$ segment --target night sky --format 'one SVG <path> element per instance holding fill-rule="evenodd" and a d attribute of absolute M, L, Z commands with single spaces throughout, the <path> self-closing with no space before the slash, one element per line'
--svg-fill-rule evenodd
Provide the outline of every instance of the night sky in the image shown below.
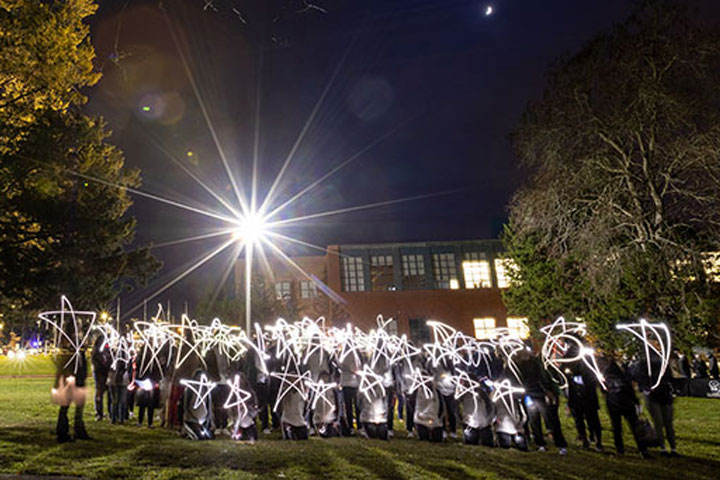
<path fill-rule="evenodd" d="M 163 0 L 104 0 L 92 23 L 92 39 L 105 77 L 89 94 L 88 112 L 104 116 L 114 133 L 111 140 L 125 151 L 128 166 L 142 168 L 143 191 L 216 212 L 224 210 L 177 163 L 194 173 L 230 202 L 234 195 L 172 35 L 173 31 L 237 180 L 249 191 L 255 130 L 256 99 L 260 99 L 258 159 L 260 198 L 267 191 L 327 85 L 333 79 L 279 187 L 277 202 L 281 202 L 374 141 L 371 147 L 286 210 L 287 217 L 435 193 L 443 195 L 307 221 L 287 233 L 316 245 L 434 240 L 458 240 L 496 237 L 507 217 L 507 203 L 523 180 L 508 138 L 529 101 L 541 98 L 546 69 L 554 59 L 577 51 L 588 40 L 626 17 L 633 2 L 626 0 L 510 0 L 491 2 L 440 0 L 319 0 L 313 4 L 324 8 L 303 10 L 303 1 Z M 206 217 L 137 196 L 131 212 L 138 220 L 136 243 L 163 243 L 209 232 L 222 224 Z M 166 265 L 149 287 L 122 296 L 128 308 L 181 272 L 190 261 L 213 249 L 218 239 L 156 248 L 155 253 Z M 216 285 L 229 259 L 226 254 L 197 271 L 158 298 L 195 299 L 207 285 Z M 717 17 L 719 2 L 696 2 Z"/>

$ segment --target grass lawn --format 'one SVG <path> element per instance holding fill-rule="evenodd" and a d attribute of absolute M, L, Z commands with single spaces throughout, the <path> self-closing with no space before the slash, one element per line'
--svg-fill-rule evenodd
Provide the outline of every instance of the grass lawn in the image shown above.
<path fill-rule="evenodd" d="M 281 441 L 278 434 L 264 437 L 254 445 L 242 445 L 227 439 L 204 442 L 191 442 L 168 430 L 111 425 L 107 422 L 94 422 L 92 408 L 86 408 L 86 420 L 92 441 L 58 445 L 54 437 L 54 422 L 57 410 L 50 402 L 50 378 L 12 377 L 4 364 L 0 364 L 0 473 L 61 475 L 91 478 L 284 478 L 288 479 L 319 478 L 436 478 L 551 478 L 555 480 L 582 478 L 716 479 L 720 470 L 720 400 L 680 398 L 676 404 L 676 427 L 681 458 L 641 460 L 632 446 L 632 439 L 626 434 L 627 455 L 623 458 L 612 457 L 612 432 L 603 431 L 608 454 L 581 451 L 573 441 L 566 457 L 559 456 L 554 448 L 544 453 L 465 446 L 457 442 L 433 445 L 405 438 L 403 423 L 395 427 L 399 437 L 386 442 L 356 438 L 318 439 L 294 443 Z M 27 371 L 37 376 L 51 371 L 47 361 L 39 359 L 27 365 Z M 564 429 L 569 440 L 576 436 L 571 420 L 563 415 Z M 603 425 L 607 428 L 610 421 L 603 415 Z"/>

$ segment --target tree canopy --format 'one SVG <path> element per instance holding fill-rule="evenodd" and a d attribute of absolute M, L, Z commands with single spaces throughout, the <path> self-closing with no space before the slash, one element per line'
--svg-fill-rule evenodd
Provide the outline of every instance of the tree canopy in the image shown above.
<path fill-rule="evenodd" d="M 560 314 L 585 318 L 593 335 L 608 346 L 616 345 L 615 324 L 621 320 L 643 316 L 668 322 L 680 344 L 707 340 L 718 324 L 718 277 L 712 274 L 713 252 L 720 251 L 720 35 L 716 29 L 701 24 L 683 8 L 670 1 L 644 1 L 624 23 L 590 41 L 579 53 L 556 62 L 549 71 L 544 98 L 529 105 L 512 139 L 522 165 L 531 172 L 531 181 L 514 196 L 510 209 L 510 221 L 503 237 L 509 254 L 518 264 L 515 286 L 505 295 L 510 309 L 529 313 L 534 327 Z"/>
<path fill-rule="evenodd" d="M 0 0 L 0 308 L 9 306 L 25 311 L 56 305 L 59 294 L 66 294 L 84 308 L 97 308 L 112 299 L 128 281 L 144 281 L 160 266 L 145 247 L 130 250 L 136 222 L 125 215 L 132 202 L 124 188 L 140 185 L 139 171 L 125 169 L 122 152 L 107 141 L 110 133 L 102 120 L 85 115 L 79 110 L 85 99 L 81 89 L 94 85 L 100 77 L 93 67 L 94 52 L 89 40 L 89 30 L 85 20 L 97 9 L 92 0 L 39 1 L 31 0 Z"/>

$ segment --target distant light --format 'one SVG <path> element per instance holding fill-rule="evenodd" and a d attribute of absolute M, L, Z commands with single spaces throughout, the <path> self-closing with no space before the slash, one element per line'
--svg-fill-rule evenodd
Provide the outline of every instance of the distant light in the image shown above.
<path fill-rule="evenodd" d="M 494 9 L 492 5 L 487 5 L 485 11 L 485 16 L 489 16 L 493 14 L 494 13 Z"/>
<path fill-rule="evenodd" d="M 188 150 L 186 154 L 187 156 L 188 157 L 193 157 L 194 153 L 195 152 L 189 150 L 189 152 Z"/>
<path fill-rule="evenodd" d="M 17 359 L 19 360 L 23 360 L 26 358 L 26 354 L 24 350 L 19 350 L 17 353 Z"/>
<path fill-rule="evenodd" d="M 151 107 L 147 105 L 143 105 L 145 106 L 142 106 L 142 111 L 145 112 L 149 112 L 151 111 Z"/>
<path fill-rule="evenodd" d="M 88 187 L 89 185 L 89 183 L 88 182 L 84 182 L 83 185 L 84 187 Z"/>
<path fill-rule="evenodd" d="M 16 354 L 14 350 L 9 350 L 7 353 L 7 354 L 8 359 L 12 359 L 11 360 L 15 358 Z"/>
<path fill-rule="evenodd" d="M 109 317 L 109 316 L 108 312 L 104 311 L 100 313 L 100 319 L 103 321 L 107 321 Z"/>
<path fill-rule="evenodd" d="M 240 226 L 233 231 L 232 235 L 235 240 L 242 240 L 248 242 L 254 243 L 262 239 L 267 231 L 267 226 L 262 216 L 255 214 L 250 214 L 241 220 Z"/>
<path fill-rule="evenodd" d="M 458 289 L 460 288 L 459 281 L 456 279 L 451 279 L 450 282 L 450 289 Z"/>

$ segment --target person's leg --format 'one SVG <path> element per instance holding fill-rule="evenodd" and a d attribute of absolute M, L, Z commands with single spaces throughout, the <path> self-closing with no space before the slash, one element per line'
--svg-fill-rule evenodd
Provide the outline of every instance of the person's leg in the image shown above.
<path fill-rule="evenodd" d="M 526 438 L 524 434 L 519 433 L 517 434 L 516 434 L 514 438 L 515 446 L 516 446 L 518 450 L 524 451 L 528 451 L 528 443 Z"/>
<path fill-rule="evenodd" d="M 541 409 L 547 427 L 552 433 L 554 443 L 557 448 L 562 449 L 566 449 L 568 446 L 563 434 L 558 413 L 558 403 L 548 404 L 543 400 L 544 405 Z"/>
<path fill-rule="evenodd" d="M 145 410 L 146 407 L 144 405 L 140 405 L 139 407 L 138 414 L 138 426 L 142 426 L 143 420 L 144 420 Z"/>
<path fill-rule="evenodd" d="M 345 412 L 348 428 L 352 431 L 354 428 L 353 405 L 354 405 L 356 393 L 356 389 L 351 387 L 343 387 L 342 391 L 345 408 Z"/>
<path fill-rule="evenodd" d="M 586 432 L 585 423 L 585 413 L 582 408 L 576 408 L 571 408 L 571 413 L 573 417 L 578 436 L 583 445 L 583 448 L 589 448 L 589 443 Z"/>
<path fill-rule="evenodd" d="M 544 399 L 537 399 L 533 398 L 531 403 L 528 408 L 528 421 L 536 447 L 541 448 L 545 448 L 546 444 L 543 433 L 542 424 L 542 413 L 541 409 L 544 404 Z"/>
<path fill-rule="evenodd" d="M 102 419 L 104 415 L 103 408 L 103 390 L 104 380 L 98 371 L 93 371 L 93 377 L 95 385 L 94 405 L 96 413 L 96 420 Z"/>
<path fill-rule="evenodd" d="M 663 419 L 669 445 L 672 452 L 676 452 L 676 441 L 674 427 L 673 423 L 674 411 L 674 407 L 672 403 L 666 405 L 662 405 L 661 408 Z"/>
<path fill-rule="evenodd" d="M 479 445 L 479 430 L 473 427 L 465 426 L 463 430 L 463 443 L 470 445 Z"/>
<path fill-rule="evenodd" d="M 445 408 L 447 416 L 447 428 L 449 429 L 449 433 L 453 436 L 457 435 L 456 434 L 457 426 L 457 402 L 454 397 L 454 395 L 449 395 L 443 397 L 445 404 Z"/>
<path fill-rule="evenodd" d="M 621 455 L 624 454 L 624 446 L 622 430 L 622 415 L 616 409 L 608 407 L 608 414 L 610 418 L 613 432 L 613 437 L 615 446 L 617 453 Z"/>
<path fill-rule="evenodd" d="M 626 419 L 629 424 L 638 449 L 643 457 L 648 455 L 647 451 L 647 447 L 640 439 L 637 434 L 637 425 L 639 420 L 634 406 L 632 406 L 623 411 L 623 415 Z"/>
<path fill-rule="evenodd" d="M 74 424 L 73 426 L 74 430 L 75 438 L 83 440 L 89 440 L 90 438 L 85 428 L 83 416 L 84 408 L 84 404 L 80 403 L 81 404 L 76 404 L 75 411 L 74 420 Z"/>
<path fill-rule="evenodd" d="M 268 409 L 268 405 L 269 387 L 267 383 L 255 383 L 255 390 L 258 403 L 259 413 L 258 415 L 260 420 L 261 430 L 265 431 L 269 430 L 269 425 L 270 417 Z"/>
<path fill-rule="evenodd" d="M 61 406 L 58 413 L 58 417 L 56 427 L 57 442 L 62 443 L 71 441 L 70 430 L 69 425 L 68 414 L 69 406 Z"/>
<path fill-rule="evenodd" d="M 416 394 L 408 394 L 405 400 L 405 404 L 406 416 L 405 414 L 406 422 L 406 427 L 408 432 L 412 433 L 415 425 L 414 422 L 414 414 L 416 402 Z"/>
<path fill-rule="evenodd" d="M 389 432 L 388 425 L 385 423 L 381 423 L 376 426 L 377 435 L 377 439 L 378 438 L 382 440 L 388 440 L 389 438 Z"/>
<path fill-rule="evenodd" d="M 400 391 L 396 391 L 397 401 L 397 413 L 398 417 L 400 420 L 404 420 L 403 414 L 405 402 L 405 398 L 404 394 Z"/>
<path fill-rule="evenodd" d="M 495 445 L 492 428 L 490 425 L 486 427 L 478 430 L 478 435 L 480 444 L 484 446 L 490 447 L 494 447 Z"/>
<path fill-rule="evenodd" d="M 118 420 L 120 424 L 123 424 L 126 419 L 128 419 L 128 391 L 126 386 L 119 386 L 119 395 L 118 393 L 119 401 L 119 416 Z"/>
<path fill-rule="evenodd" d="M 428 428 L 423 425 L 417 424 L 419 425 L 416 425 L 419 440 L 424 441 L 429 441 L 430 439 L 430 432 Z"/>
<path fill-rule="evenodd" d="M 154 417 L 154 406 L 152 405 L 151 404 L 148 408 L 148 427 L 152 428 Z"/>
<path fill-rule="evenodd" d="M 430 441 L 435 443 L 439 443 L 443 441 L 443 435 L 444 431 L 442 427 L 436 427 L 431 430 L 430 435 Z"/>
<path fill-rule="evenodd" d="M 664 422 L 663 421 L 663 414 L 661 405 L 646 396 L 645 399 L 646 408 L 650 416 L 657 435 L 659 445 L 662 451 L 666 450 L 665 441 L 663 431 Z"/>
<path fill-rule="evenodd" d="M 387 401 L 387 429 L 392 431 L 394 426 L 394 407 L 395 403 L 394 390 L 391 386 L 391 388 L 386 389 Z"/>
<path fill-rule="evenodd" d="M 603 450 L 602 437 L 602 428 L 599 417 L 598 410 L 594 408 L 589 408 L 584 412 L 590 432 L 592 432 L 596 446 L 598 450 Z"/>

